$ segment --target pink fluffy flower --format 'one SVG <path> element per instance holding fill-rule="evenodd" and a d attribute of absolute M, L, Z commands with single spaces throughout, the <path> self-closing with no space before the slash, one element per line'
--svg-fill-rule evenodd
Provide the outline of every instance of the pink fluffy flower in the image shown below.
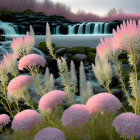
<path fill-rule="evenodd" d="M 14 58 L 19 58 L 17 57 L 24 55 L 22 54 L 27 54 L 25 55 L 29 54 L 29 53 L 32 49 L 34 47 L 34 43 L 35 41 L 34 36 L 28 34 L 30 33 L 27 32 L 24 38 L 20 37 L 18 37 L 13 39 L 13 43 L 11 43 L 11 48 L 12 46 Z"/>
<path fill-rule="evenodd" d="M 19 70 L 23 70 L 25 68 L 30 67 L 28 68 L 32 69 L 32 67 L 36 65 L 40 65 L 44 67 L 46 63 L 46 61 L 44 57 L 40 55 L 36 54 L 31 54 L 27 55 L 21 58 L 19 62 L 18 67 Z"/>
<path fill-rule="evenodd" d="M 8 115 L 4 114 L 0 114 L 0 127 L 2 130 L 3 126 L 7 125 L 10 121 L 10 119 Z"/>
<path fill-rule="evenodd" d="M 14 129 L 16 131 L 30 130 L 36 125 L 40 123 L 41 123 L 41 118 L 39 113 L 33 110 L 29 109 L 28 109 L 26 110 L 25 110 L 21 112 L 18 113 L 14 118 L 12 122 L 12 129 Z"/>
<path fill-rule="evenodd" d="M 25 88 L 27 88 L 28 85 L 32 83 L 33 80 L 31 76 L 25 75 L 21 75 L 19 76 L 18 76 L 10 81 L 8 85 L 8 96 L 9 98 L 14 97 L 15 98 L 16 97 L 17 98 L 21 96 L 22 95 L 20 95 L 17 93 Z"/>
<path fill-rule="evenodd" d="M 64 134 L 61 130 L 60 130 L 56 128 L 49 127 L 45 128 L 38 132 L 34 138 L 34 140 L 66 140 Z"/>
<path fill-rule="evenodd" d="M 107 113 L 111 111 L 115 111 L 119 109 L 120 109 L 121 104 L 117 97 L 116 97 L 113 95 L 109 93 L 101 93 L 93 96 L 87 101 L 86 106 L 90 113 L 91 114 L 97 114 L 98 112 L 102 112 Z"/>
<path fill-rule="evenodd" d="M 140 116 L 134 114 L 130 112 L 126 112 L 128 113 L 123 113 L 117 116 L 113 122 L 113 124 L 112 124 L 116 129 L 116 130 L 120 135 L 122 137 L 126 136 L 125 135 L 129 138 L 133 135 L 137 136 L 138 138 L 140 135 Z"/>
<path fill-rule="evenodd" d="M 130 20 L 130 23 L 128 20 L 126 25 L 125 21 L 123 21 L 123 25 L 122 23 L 120 28 L 118 27 L 117 26 L 117 31 L 113 30 L 113 47 L 120 50 L 124 50 L 129 51 L 131 47 L 132 48 L 138 49 L 140 48 L 139 44 L 140 40 L 140 22 L 138 22 L 138 26 L 137 26 L 135 21 Z"/>
<path fill-rule="evenodd" d="M 114 50 L 113 51 L 112 42 L 112 38 L 106 38 L 103 40 L 102 38 L 100 39 L 101 43 L 100 42 L 96 49 L 97 53 L 99 56 L 102 61 L 104 58 L 109 58 L 112 54 Z"/>
<path fill-rule="evenodd" d="M 39 109 L 42 111 L 52 111 L 53 107 L 59 105 L 57 104 L 61 104 L 66 97 L 66 93 L 64 91 L 58 90 L 54 90 L 49 92 L 48 93 L 41 97 L 41 98 L 39 102 Z"/>
<path fill-rule="evenodd" d="M 61 119 L 64 126 L 71 126 L 75 128 L 81 127 L 79 126 L 88 122 L 91 116 L 90 115 L 88 110 L 85 105 L 79 104 L 75 104 L 71 106 L 66 110 L 65 110 L 63 114 L 62 119 Z"/>

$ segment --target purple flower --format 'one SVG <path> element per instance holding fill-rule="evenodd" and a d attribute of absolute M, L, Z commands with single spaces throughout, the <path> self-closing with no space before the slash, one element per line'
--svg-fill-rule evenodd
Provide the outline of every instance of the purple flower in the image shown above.
<path fill-rule="evenodd" d="M 35 140 L 66 140 L 64 134 L 61 130 L 60 130 L 56 128 L 49 127 L 45 128 L 38 132 L 34 139 Z"/>
<path fill-rule="evenodd" d="M 116 130 L 121 136 L 122 137 L 126 136 L 125 135 L 129 138 L 134 135 L 138 137 L 140 136 L 140 116 L 138 115 L 136 115 L 130 112 L 126 112 L 128 113 L 123 113 L 117 116 L 113 122 L 113 124 L 112 124 L 116 129 Z"/>

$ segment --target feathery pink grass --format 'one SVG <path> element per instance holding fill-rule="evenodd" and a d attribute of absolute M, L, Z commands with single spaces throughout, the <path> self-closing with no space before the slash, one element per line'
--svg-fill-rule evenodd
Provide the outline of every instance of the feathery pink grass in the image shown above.
<path fill-rule="evenodd" d="M 30 85 L 33 81 L 32 77 L 27 75 L 22 75 L 18 76 L 10 81 L 8 85 L 8 98 L 12 98 L 10 97 L 17 98 L 18 98 L 22 95 L 19 94 L 21 90 L 23 90 L 25 87 L 26 89 L 28 85 L 29 87 L 29 83 Z"/>
<path fill-rule="evenodd" d="M 129 138 L 134 135 L 138 137 L 139 135 L 140 137 L 140 116 L 138 115 L 136 115 L 130 112 L 125 112 L 127 113 L 123 113 L 117 116 L 113 122 L 113 124 L 112 124 L 116 129 L 116 131 L 121 135 L 119 136 L 124 137 L 125 135 Z"/>
<path fill-rule="evenodd" d="M 64 91 L 58 90 L 54 90 L 52 91 L 51 91 L 47 93 L 43 96 L 41 98 L 39 102 L 39 107 L 40 111 L 46 111 L 51 112 L 53 108 L 54 107 L 58 105 L 59 104 L 61 104 L 66 97 L 66 93 Z"/>
<path fill-rule="evenodd" d="M 48 128 L 45 128 L 38 132 L 34 138 L 34 140 L 66 140 L 63 132 L 60 130 L 56 128 L 50 127 L 46 127 Z"/>
<path fill-rule="evenodd" d="M 96 114 L 100 112 L 104 112 L 105 114 L 110 112 L 113 111 L 119 110 L 121 106 L 121 104 L 117 97 L 116 97 L 113 95 L 109 93 L 100 93 L 96 95 L 95 95 L 90 98 L 89 99 L 86 104 L 87 109 L 89 110 L 90 114 Z"/>
<path fill-rule="evenodd" d="M 117 31 L 113 30 L 113 37 L 114 35 L 112 42 L 113 40 L 113 47 L 116 49 L 130 51 L 130 49 L 140 49 L 139 43 L 140 41 L 140 21 L 139 21 L 137 26 L 136 23 L 136 22 L 131 20 L 130 19 L 130 23 L 128 20 L 126 25 L 125 21 L 123 21 L 123 25 L 122 23 L 120 28 L 118 27 L 117 26 Z"/>
<path fill-rule="evenodd" d="M 0 114 L 0 127 L 1 129 L 10 122 L 10 119 L 8 115 L 4 114 Z"/>
<path fill-rule="evenodd" d="M 79 126 L 88 122 L 91 116 L 90 115 L 88 110 L 85 105 L 79 104 L 75 104 L 71 106 L 63 112 L 63 114 L 62 119 L 61 119 L 64 126 L 71 126 L 75 128 L 81 127 Z"/>
<path fill-rule="evenodd" d="M 46 62 L 45 58 L 43 56 L 36 54 L 30 54 L 28 55 L 27 55 L 20 59 L 18 66 L 19 71 L 20 70 L 23 70 L 25 67 L 27 69 L 28 68 L 32 69 L 33 67 L 33 66 L 37 65 L 41 65 L 43 68 L 45 66 Z"/>
<path fill-rule="evenodd" d="M 41 123 L 41 117 L 39 113 L 33 110 L 29 109 L 28 109 L 26 110 L 25 110 L 21 112 L 20 112 L 17 114 L 16 115 L 13 120 L 12 123 L 12 129 L 16 130 L 14 131 L 19 131 L 30 130 L 38 124 Z"/>
<path fill-rule="evenodd" d="M 110 38 L 106 38 L 103 40 L 102 38 L 100 39 L 101 43 L 100 42 L 96 49 L 97 53 L 102 61 L 104 58 L 109 58 L 109 57 L 112 53 L 113 50 L 114 52 L 112 45 L 112 37 Z"/>
<path fill-rule="evenodd" d="M 27 32 L 24 38 L 24 40 L 22 37 L 18 37 L 13 39 L 13 43 L 11 43 L 11 48 L 12 46 L 14 58 L 18 58 L 20 56 L 28 55 L 30 51 L 31 51 L 34 46 L 34 43 L 35 41 L 33 36 L 29 35 L 29 33 Z"/>

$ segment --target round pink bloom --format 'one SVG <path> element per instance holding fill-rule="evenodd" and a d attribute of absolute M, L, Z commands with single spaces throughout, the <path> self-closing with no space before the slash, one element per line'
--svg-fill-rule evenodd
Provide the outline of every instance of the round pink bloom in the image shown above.
<path fill-rule="evenodd" d="M 21 96 L 22 95 L 17 95 L 17 92 L 19 92 L 19 91 L 24 89 L 22 88 L 26 88 L 30 83 L 32 83 L 33 80 L 31 76 L 25 75 L 19 75 L 21 76 L 16 76 L 18 77 L 14 78 L 9 82 L 8 87 L 8 95 L 9 99 L 11 97 L 16 97 L 17 96 L 17 98 Z"/>
<path fill-rule="evenodd" d="M 45 128 L 38 132 L 36 136 L 35 135 L 34 140 L 66 140 L 64 134 L 61 130 L 60 130 L 56 128 L 48 127 L 46 128 Z"/>
<path fill-rule="evenodd" d="M 25 68 L 30 67 L 28 68 L 32 69 L 32 67 L 36 65 L 40 65 L 44 67 L 46 63 L 46 61 L 44 57 L 40 55 L 36 54 L 31 54 L 27 55 L 21 58 L 19 62 L 18 67 L 19 70 L 23 70 Z"/>
<path fill-rule="evenodd" d="M 10 120 L 9 116 L 5 114 L 1 114 L 0 117 L 0 128 L 1 128 L 6 125 L 10 122 Z"/>
<path fill-rule="evenodd" d="M 117 97 L 116 97 L 113 95 L 109 93 L 101 93 L 93 96 L 87 101 L 86 106 L 90 113 L 91 114 L 97 114 L 98 112 L 102 112 L 107 113 L 111 111 L 115 111 L 119 109 L 120 109 L 121 104 Z"/>
<path fill-rule="evenodd" d="M 65 110 L 63 114 L 62 119 L 61 119 L 64 126 L 71 126 L 75 128 L 81 127 L 79 126 L 88 122 L 91 116 L 90 115 L 88 110 L 85 105 L 79 104 L 75 104 L 69 107 L 69 108 Z"/>
<path fill-rule="evenodd" d="M 16 131 L 25 130 L 29 130 L 33 128 L 33 127 L 39 123 L 41 123 L 41 118 L 39 113 L 33 110 L 29 109 L 28 109 L 26 110 L 25 110 L 21 112 L 18 113 L 14 118 L 12 122 L 12 129 L 14 129 Z"/>
<path fill-rule="evenodd" d="M 48 93 L 41 97 L 41 98 L 39 102 L 39 109 L 42 111 L 52 111 L 53 107 L 59 105 L 57 104 L 61 104 L 66 97 L 66 93 L 64 91 L 58 90 L 54 90 L 49 92 Z"/>
<path fill-rule="evenodd" d="M 125 21 L 123 21 L 123 25 L 122 23 L 120 28 L 118 27 L 117 26 L 117 31 L 113 30 L 113 47 L 116 49 L 129 51 L 131 47 L 132 48 L 138 49 L 140 48 L 139 44 L 140 40 L 140 24 L 139 26 L 140 22 L 138 22 L 138 26 L 137 26 L 135 21 L 130 20 L 130 23 L 128 20 L 126 25 Z"/>
<path fill-rule="evenodd" d="M 116 129 L 116 131 L 122 136 L 120 137 L 127 136 L 129 138 L 133 135 L 137 136 L 138 138 L 140 135 L 140 116 L 133 114 L 135 113 L 128 112 L 127 113 L 123 113 L 117 116 L 113 122 L 113 124 L 112 124 Z"/>

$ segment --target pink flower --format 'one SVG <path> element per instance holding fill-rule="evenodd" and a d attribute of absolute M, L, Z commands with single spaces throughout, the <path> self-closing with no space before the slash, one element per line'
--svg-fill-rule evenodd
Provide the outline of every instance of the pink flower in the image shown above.
<path fill-rule="evenodd" d="M 69 108 L 65 110 L 63 114 L 62 119 L 61 119 L 64 126 L 71 126 L 75 128 L 81 127 L 79 126 L 82 124 L 84 124 L 88 122 L 91 116 L 90 115 L 88 110 L 85 105 L 79 104 L 75 104 L 69 107 Z"/>
<path fill-rule="evenodd" d="M 21 75 L 19 76 L 18 76 L 10 81 L 8 85 L 8 96 L 9 98 L 14 97 L 15 98 L 16 97 L 17 98 L 21 96 L 22 95 L 20 95 L 17 93 L 25 88 L 27 88 L 28 85 L 32 83 L 33 80 L 31 76 L 25 75 Z"/>
<path fill-rule="evenodd" d="M 36 54 L 31 54 L 27 55 L 20 59 L 18 66 L 19 71 L 20 70 L 24 70 L 22 69 L 29 67 L 31 70 L 34 65 L 40 65 L 44 67 L 46 63 L 46 61 L 44 57 L 40 55 Z"/>
<path fill-rule="evenodd" d="M 100 39 L 101 43 L 100 42 L 96 49 L 97 53 L 101 60 L 104 60 L 102 59 L 107 58 L 111 56 L 113 52 L 112 43 L 112 38 L 105 38 L 103 42 L 103 39 L 102 38 Z"/>
<path fill-rule="evenodd" d="M 113 30 L 113 47 L 117 49 L 122 50 L 130 51 L 130 48 L 135 49 L 133 48 L 138 49 L 140 48 L 139 44 L 140 40 L 140 22 L 138 22 L 138 26 L 137 26 L 135 21 L 130 20 L 130 21 L 131 22 L 127 21 L 127 25 L 124 20 L 123 23 L 120 28 L 118 27 L 117 26 L 117 31 Z"/>
<path fill-rule="evenodd" d="M 6 53 L 8 54 L 4 55 L 6 54 L 3 55 L 3 59 L 1 63 L 3 63 L 3 64 L 6 70 L 7 69 L 8 70 L 12 68 L 15 69 L 13 68 L 17 67 L 17 61 L 14 57 L 13 54 Z"/>
<path fill-rule="evenodd" d="M 39 102 L 39 109 L 42 111 L 52 111 L 53 107 L 59 105 L 57 104 L 61 104 L 66 97 L 66 93 L 64 91 L 58 90 L 54 90 L 49 92 L 48 93 L 41 97 L 41 98 Z"/>
<path fill-rule="evenodd" d="M 66 140 L 64 134 L 61 130 L 60 130 L 56 128 L 49 127 L 45 128 L 38 132 L 34 138 L 34 140 Z"/>
<path fill-rule="evenodd" d="M 109 93 L 101 93 L 93 96 L 87 101 L 86 106 L 90 113 L 91 114 L 97 114 L 98 112 L 102 112 L 107 113 L 111 111 L 115 111 L 119 109 L 120 109 L 121 104 L 117 97 L 116 97 L 113 95 Z"/>
<path fill-rule="evenodd" d="M 4 114 L 0 114 L 0 127 L 2 130 L 3 126 L 7 125 L 10 121 L 10 119 L 8 115 Z"/>
<path fill-rule="evenodd" d="M 39 113 L 33 110 L 29 109 L 28 109 L 26 110 L 25 110 L 21 112 L 18 113 L 14 118 L 12 122 L 12 129 L 14 129 L 16 131 L 30 130 L 36 125 L 39 123 L 41 123 L 41 118 Z"/>
<path fill-rule="evenodd" d="M 126 136 L 125 135 L 129 138 L 133 135 L 138 136 L 136 137 L 140 136 L 140 116 L 134 114 L 130 112 L 126 112 L 128 113 L 123 113 L 117 116 L 113 122 L 113 124 L 112 124 L 116 129 L 116 130 L 121 136 L 122 137 Z"/>
<path fill-rule="evenodd" d="M 35 41 L 34 36 L 28 34 L 30 33 L 27 32 L 24 38 L 24 40 L 22 37 L 18 37 L 15 39 L 13 39 L 13 43 L 11 43 L 11 48 L 12 46 L 14 58 L 19 58 L 17 57 L 24 55 L 22 54 L 27 54 L 25 55 L 29 54 L 29 53 L 32 49 L 34 47 L 34 43 Z"/>

